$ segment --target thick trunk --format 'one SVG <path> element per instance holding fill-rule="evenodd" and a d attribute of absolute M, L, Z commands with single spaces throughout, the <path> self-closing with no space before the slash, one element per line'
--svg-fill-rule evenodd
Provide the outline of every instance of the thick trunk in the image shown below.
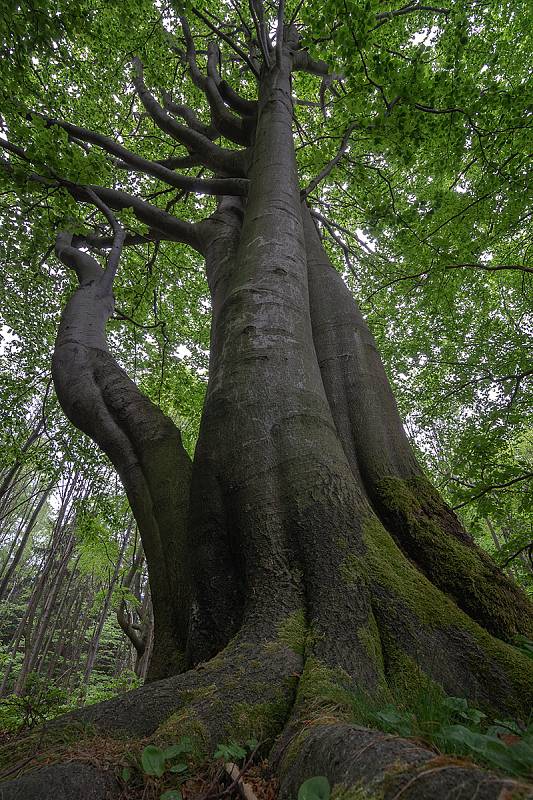
<path fill-rule="evenodd" d="M 123 479 L 142 536 L 149 569 L 156 624 L 156 666 L 161 671 L 162 636 L 166 636 L 168 665 L 178 670 L 170 654 L 185 648 L 187 602 L 174 574 L 191 570 L 190 613 L 186 658 L 194 668 L 79 712 L 55 723 L 88 722 L 108 732 L 143 737 L 164 745 L 190 734 L 199 750 L 210 752 L 218 740 L 256 738 L 276 745 L 283 797 L 293 797 L 300 781 L 320 771 L 336 786 L 336 797 L 438 798 L 447 796 L 497 798 L 521 788 L 471 767 L 436 763 L 432 753 L 416 744 L 355 727 L 362 704 L 411 703 L 422 685 L 438 692 L 468 697 L 489 710 L 525 717 L 532 702 L 531 661 L 487 631 L 509 638 L 517 630 L 526 630 L 526 601 L 477 549 L 425 480 L 410 450 L 375 343 L 349 293 L 327 261 L 308 211 L 301 204 L 292 132 L 291 42 L 276 48 L 276 64 L 262 72 L 246 204 L 225 198 L 202 230 L 213 311 L 209 382 L 190 486 L 190 503 L 174 504 L 178 475 L 187 494 L 189 469 L 175 428 L 135 387 L 105 349 L 104 326 L 113 304 L 111 294 L 98 294 L 100 270 L 95 261 L 65 312 L 54 355 L 54 380 L 67 415 L 106 451 Z M 6 788 L 5 798 L 15 797 L 22 785 L 29 799 L 38 791 L 23 780 Z M 42 779 L 51 786 L 60 781 L 62 765 L 51 765 Z M 488 595 L 484 601 L 470 585 L 475 579 Z M 402 487 L 401 503 L 391 492 L 391 485 Z M 74 789 L 66 784 L 61 797 L 71 800 Z M 495 600 L 515 607 L 499 612 Z M 163 479 L 172 482 L 165 494 L 160 491 Z"/>
<path fill-rule="evenodd" d="M 228 531 L 230 560 L 237 575 L 237 590 L 242 596 L 242 630 L 253 630 L 255 636 L 266 627 L 278 624 L 298 610 L 314 630 L 313 652 L 332 666 L 342 665 L 350 676 L 358 672 L 369 687 L 379 682 L 376 668 L 357 632 L 372 626 L 370 606 L 365 591 L 346 593 L 340 577 L 345 553 L 337 546 L 340 537 L 362 553 L 362 518 L 369 509 L 352 477 L 334 427 L 313 348 L 307 294 L 307 270 L 292 133 L 292 108 L 287 54 L 280 68 L 276 67 L 262 79 L 248 200 L 239 245 L 234 260 L 227 260 L 222 274 L 211 277 L 213 293 L 213 335 L 209 385 L 198 449 L 202 452 L 204 437 L 209 435 L 209 452 Z M 211 583 L 216 542 L 213 537 L 199 542 L 208 558 L 193 557 L 203 571 L 197 575 L 200 626 L 196 626 L 192 650 L 201 641 L 195 660 L 214 654 L 209 645 L 235 630 L 235 617 L 223 617 L 219 589 Z M 341 623 L 342 618 L 353 620 L 349 627 Z"/>
<path fill-rule="evenodd" d="M 452 596 L 459 606 L 488 630 L 503 639 L 510 640 L 518 633 L 533 635 L 533 622 L 530 605 L 523 593 L 472 540 L 455 515 L 427 480 L 411 449 L 374 339 L 352 295 L 330 263 L 308 209 L 304 206 L 304 215 L 310 282 L 310 299 L 314 341 L 326 392 L 341 441 L 355 475 L 361 479 L 377 514 L 403 551 L 427 576 L 436 586 Z"/>

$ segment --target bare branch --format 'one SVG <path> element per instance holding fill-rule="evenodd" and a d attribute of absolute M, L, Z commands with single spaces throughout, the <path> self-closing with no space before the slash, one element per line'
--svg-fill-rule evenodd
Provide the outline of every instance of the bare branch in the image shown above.
<path fill-rule="evenodd" d="M 373 31 L 395 18 L 401 16 L 421 11 L 426 11 L 447 16 L 450 14 L 450 9 L 419 4 L 409 4 L 399 9 L 376 14 L 376 18 L 379 23 L 371 30 Z"/>
<path fill-rule="evenodd" d="M 201 12 L 196 9 L 193 9 L 193 13 L 214 33 L 228 44 L 247 65 L 255 76 L 259 78 L 259 73 L 256 67 L 243 50 L 237 45 L 221 30 L 212 24 Z"/>
<path fill-rule="evenodd" d="M 187 48 L 187 59 L 191 76 L 193 82 L 206 96 L 210 107 L 212 123 L 219 133 L 237 144 L 248 145 L 251 140 L 251 131 L 250 126 L 245 126 L 241 118 L 233 115 L 226 107 L 218 88 L 220 81 L 215 63 L 219 58 L 219 51 L 216 44 L 210 43 L 208 47 L 208 69 L 210 73 L 207 77 L 202 74 L 197 65 L 194 43 L 187 21 L 183 18 L 182 26 Z"/>
<path fill-rule="evenodd" d="M 264 10 L 261 0 L 258 2 L 255 0 L 249 0 L 249 8 L 254 24 L 259 45 L 266 67 L 270 68 L 271 64 L 270 53 L 270 44 L 266 30 L 264 19 Z"/>
<path fill-rule="evenodd" d="M 126 234 L 125 230 L 119 223 L 117 219 L 111 210 L 91 188 L 87 188 L 87 193 L 95 205 L 104 215 L 108 221 L 113 231 L 113 241 L 106 268 L 103 275 L 100 279 L 100 285 L 105 292 L 111 291 L 118 267 Z"/>
<path fill-rule="evenodd" d="M 326 178 L 340 161 L 346 152 L 349 142 L 350 135 L 356 126 L 355 124 L 351 124 L 347 129 L 343 137 L 341 144 L 337 153 L 325 166 L 321 171 L 318 176 L 311 181 L 303 192 L 303 197 L 307 197 L 320 183 L 325 178 Z"/>
<path fill-rule="evenodd" d="M 468 268 L 472 268 L 490 271 L 515 270 L 533 274 L 533 267 L 518 264 L 502 265 L 492 265 L 481 263 L 458 263 L 460 264 L 446 265 L 444 268 L 448 270 L 453 269 Z"/>
<path fill-rule="evenodd" d="M 533 550 L 533 542 L 530 542 L 515 552 L 504 561 L 501 567 L 504 568 L 512 561 L 518 556 L 525 551 L 528 550 L 528 555 L 533 567 L 533 560 L 532 556 Z"/>
<path fill-rule="evenodd" d="M 292 66 L 294 71 L 302 71 L 319 76 L 330 76 L 333 80 L 342 77 L 340 74 L 330 72 L 329 64 L 322 60 L 315 60 L 311 58 L 306 50 L 299 50 L 294 53 Z"/>
<path fill-rule="evenodd" d="M 92 281 L 97 281 L 102 277 L 103 271 L 99 263 L 90 255 L 79 250 L 72 245 L 73 234 L 65 231 L 60 231 L 57 235 L 56 239 L 55 252 L 58 259 L 67 267 L 74 270 L 78 278 L 80 285 L 88 283 Z"/>
<path fill-rule="evenodd" d="M 284 25 L 284 14 L 285 0 L 278 0 L 277 30 L 276 33 L 276 62 L 280 67 L 283 47 Z"/>
<path fill-rule="evenodd" d="M 217 138 L 218 132 L 213 125 L 207 125 L 201 122 L 194 112 L 188 106 L 174 103 L 169 94 L 163 93 L 163 103 L 166 110 L 176 116 L 182 117 L 185 121 L 188 127 L 196 131 L 211 140 Z"/>
<path fill-rule="evenodd" d="M 500 484 L 493 484 L 485 488 L 465 501 L 453 507 L 452 510 L 457 510 L 465 506 L 494 490 L 498 490 L 503 489 L 522 481 L 527 480 L 533 477 L 533 472 L 530 472 Z"/>
<path fill-rule="evenodd" d="M 312 216 L 325 225 L 328 225 L 351 237 L 356 240 L 359 245 L 371 256 L 373 252 L 366 242 L 359 237 L 356 233 L 340 225 L 339 223 L 329 220 L 320 213 L 313 209 L 309 209 Z"/>
<path fill-rule="evenodd" d="M 252 117 L 256 115 L 258 106 L 257 101 L 252 101 L 242 97 L 224 80 L 221 80 L 218 85 L 218 89 L 222 97 L 229 107 L 238 113 L 243 115 Z"/>
<path fill-rule="evenodd" d="M 132 62 L 135 70 L 134 85 L 146 110 L 159 128 L 187 147 L 203 161 L 204 165 L 219 173 L 239 176 L 243 174 L 242 156 L 240 152 L 228 150 L 220 147 L 197 131 L 179 123 L 162 107 L 146 87 L 143 77 L 143 66 L 140 60 L 136 56 Z M 220 97 L 220 105 L 224 108 L 222 99 Z M 218 94 L 213 82 L 214 91 Z"/>
<path fill-rule="evenodd" d="M 124 147 L 109 137 L 66 122 L 43 117 L 49 125 L 56 125 L 77 137 L 101 148 L 107 152 L 118 157 L 132 168 L 159 179 L 176 188 L 191 192 L 217 195 L 222 194 L 235 194 L 242 195 L 247 193 L 248 180 L 240 178 L 216 178 L 201 180 L 193 177 L 180 175 L 156 162 L 143 158 Z"/>

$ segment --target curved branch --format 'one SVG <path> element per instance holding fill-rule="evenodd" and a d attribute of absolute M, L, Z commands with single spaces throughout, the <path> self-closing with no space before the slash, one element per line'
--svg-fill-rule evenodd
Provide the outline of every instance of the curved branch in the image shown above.
<path fill-rule="evenodd" d="M 344 135 L 337 153 L 325 166 L 318 175 L 308 185 L 302 193 L 302 199 L 306 198 L 320 183 L 325 178 L 326 178 L 340 161 L 345 154 L 348 148 L 349 140 L 351 134 L 355 127 L 355 124 L 351 124 L 346 131 Z"/>
<path fill-rule="evenodd" d="M 212 124 L 222 135 L 238 144 L 248 146 L 251 140 L 251 130 L 250 125 L 246 125 L 242 119 L 233 115 L 226 107 L 218 88 L 220 81 L 214 62 L 218 60 L 219 53 L 218 48 L 213 42 L 208 45 L 208 76 L 204 75 L 197 66 L 194 42 L 187 21 L 183 18 L 181 22 L 187 49 L 186 55 L 190 74 L 194 85 L 204 93 L 208 101 L 211 113 Z"/>
<path fill-rule="evenodd" d="M 222 97 L 229 107 L 238 113 L 247 116 L 252 116 L 256 115 L 258 106 L 257 101 L 252 101 L 242 97 L 224 80 L 221 80 L 218 85 L 218 89 Z"/>
<path fill-rule="evenodd" d="M 532 562 L 532 567 L 533 565 L 532 553 L 533 549 L 533 541 L 532 541 L 527 543 L 527 544 L 516 551 L 510 556 L 505 560 L 501 566 L 504 568 L 512 561 L 518 556 L 526 550 L 528 550 L 528 554 L 529 558 Z"/>
<path fill-rule="evenodd" d="M 158 127 L 173 138 L 183 144 L 202 160 L 204 165 L 220 173 L 239 176 L 243 175 L 243 165 L 240 151 L 234 151 L 219 147 L 206 137 L 197 131 L 179 123 L 163 108 L 147 88 L 143 78 L 143 66 L 139 58 L 135 57 L 132 62 L 135 70 L 133 81 L 142 103 L 148 113 Z"/>
<path fill-rule="evenodd" d="M 141 223 L 158 232 L 159 237 L 188 244 L 201 253 L 203 250 L 196 225 L 182 220 L 155 206 L 139 198 L 134 197 L 122 191 L 96 185 L 92 185 L 87 187 L 70 183 L 64 181 L 64 186 L 75 199 L 92 202 L 90 192 L 94 193 L 99 199 L 116 211 L 131 208 L 135 216 Z M 129 243 L 139 243 L 135 241 Z"/>
<path fill-rule="evenodd" d="M 330 77 L 333 81 L 343 77 L 339 74 L 330 72 L 329 65 L 324 60 L 313 60 L 306 50 L 298 50 L 293 56 L 292 67 L 294 71 L 302 71 L 319 76 Z"/>
<path fill-rule="evenodd" d="M 219 133 L 214 126 L 204 124 L 190 108 L 183 104 L 178 104 L 173 101 L 168 93 L 163 93 L 163 101 L 165 109 L 175 116 L 179 116 L 184 119 L 188 127 L 210 140 L 215 139 Z"/>
<path fill-rule="evenodd" d="M 253 62 L 237 44 L 221 30 L 215 26 L 199 11 L 193 8 L 193 13 L 214 33 L 229 45 L 234 51 L 247 65 L 255 77 L 259 78 L 259 71 Z"/>
<path fill-rule="evenodd" d="M 55 125 L 78 138 L 101 148 L 112 155 L 116 156 L 132 168 L 163 181 L 169 185 L 186 191 L 217 195 L 224 194 L 233 194 L 242 195 L 247 193 L 247 180 L 240 178 L 215 178 L 203 180 L 188 176 L 179 175 L 157 162 L 146 159 L 129 150 L 109 137 L 63 121 L 46 118 L 45 116 L 31 112 L 29 116 L 35 115 L 45 119 L 49 126 Z M 184 130 L 189 131 L 185 126 L 181 126 Z"/>
<path fill-rule="evenodd" d="M 155 626 L 154 653 L 150 667 L 150 678 L 155 679 L 178 671 L 182 667 L 187 633 L 190 597 L 185 554 L 185 537 L 191 469 L 191 461 L 182 445 L 180 433 L 172 421 L 139 390 L 108 351 L 105 332 L 114 307 L 109 271 L 104 272 L 93 258 L 72 248 L 72 235 L 61 236 L 57 253 L 66 266 L 78 268 L 83 280 L 63 310 L 52 361 L 52 373 L 57 395 L 64 412 L 74 425 L 89 436 L 107 455 L 115 467 L 122 481 L 138 526 L 146 556 L 152 593 Z M 160 476 L 161 464 L 166 471 L 164 481 Z M 87 269 L 94 279 L 86 283 Z M 173 491 L 167 490 L 170 479 Z"/>
<path fill-rule="evenodd" d="M 450 9 L 414 3 L 415 4 L 409 3 L 407 5 L 399 9 L 376 14 L 376 19 L 379 23 L 370 30 L 374 31 L 393 19 L 397 17 L 413 13 L 419 11 L 426 11 L 447 16 L 450 14 Z"/>
<path fill-rule="evenodd" d="M 149 230 L 147 234 L 126 236 L 124 243 L 130 245 L 154 239 L 165 239 L 185 243 L 203 254 L 203 243 L 197 226 L 201 223 L 192 224 L 174 216 L 162 209 L 123 191 L 97 185 L 86 186 L 59 178 L 53 180 L 45 178 L 37 173 L 29 173 L 27 179 L 44 185 L 51 189 L 63 188 L 69 192 L 74 199 L 83 202 L 94 202 L 91 192 L 116 212 L 130 207 L 138 221 L 148 226 Z M 106 248 L 112 246 L 113 241 L 105 237 L 73 237 L 75 245 L 86 243 L 92 246 Z M 11 173 L 14 166 L 8 161 L 0 159 L 0 167 Z M 25 160 L 29 161 L 25 153 L 21 151 Z M 6 143 L 0 139 L 0 146 Z"/>
<path fill-rule="evenodd" d="M 504 489 L 519 482 L 533 478 L 533 472 L 529 472 L 501 484 L 493 484 L 485 488 L 465 501 L 452 507 L 453 512 L 465 506 L 494 490 Z"/>

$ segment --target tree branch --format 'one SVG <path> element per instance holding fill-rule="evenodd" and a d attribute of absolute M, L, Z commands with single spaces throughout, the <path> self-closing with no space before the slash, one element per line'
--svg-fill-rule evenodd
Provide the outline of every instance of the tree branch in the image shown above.
<path fill-rule="evenodd" d="M 482 491 L 471 497 L 467 500 L 457 505 L 452 507 L 452 510 L 457 510 L 465 506 L 494 490 L 498 490 L 506 488 L 517 483 L 533 477 L 533 472 L 530 472 L 508 481 L 504 483 L 491 485 L 482 490 Z"/>
<path fill-rule="evenodd" d="M 98 281 L 102 276 L 103 272 L 99 263 L 90 255 L 79 250 L 72 245 L 73 235 L 66 231 L 60 231 L 56 238 L 55 253 L 58 259 L 67 267 L 74 270 L 78 278 L 80 285 L 86 284 L 93 281 Z"/>
<path fill-rule="evenodd" d="M 47 118 L 42 115 L 36 114 L 46 120 L 49 125 L 56 125 L 84 141 L 91 143 L 116 156 L 133 168 L 158 179 L 176 188 L 191 192 L 217 195 L 232 194 L 243 195 L 247 193 L 248 180 L 241 178 L 216 178 L 201 180 L 193 177 L 180 175 L 156 162 L 143 158 L 124 147 L 109 137 L 66 122 Z M 184 130 L 189 130 L 184 126 Z"/>
<path fill-rule="evenodd" d="M 312 59 L 306 50 L 298 50 L 293 54 L 292 68 L 296 71 L 302 71 L 319 76 L 328 76 L 335 80 L 339 79 L 342 75 L 335 73 L 330 73 L 329 65 L 325 61 Z"/>
<path fill-rule="evenodd" d="M 279 67 L 281 64 L 281 60 L 283 47 L 284 25 L 284 14 L 285 0 L 278 0 L 277 28 L 276 33 L 276 62 Z"/>
<path fill-rule="evenodd" d="M 513 560 L 519 555 L 526 550 L 529 550 L 528 554 L 533 566 L 532 551 L 533 553 L 533 542 L 529 542 L 529 543 L 519 549 L 506 559 L 500 567 L 505 568 Z"/>
<path fill-rule="evenodd" d="M 376 14 L 376 19 L 378 23 L 371 31 L 376 30 L 394 18 L 419 11 L 427 11 L 447 16 L 451 13 L 449 9 L 419 4 L 407 4 L 407 5 L 399 9 Z"/>
<path fill-rule="evenodd" d="M 304 198 L 307 198 L 310 193 L 319 185 L 324 178 L 326 178 L 340 161 L 346 152 L 349 142 L 350 135 L 356 126 L 355 124 L 351 124 L 347 129 L 344 135 L 337 153 L 325 166 L 318 175 L 308 185 L 302 194 Z"/>
<path fill-rule="evenodd" d="M 237 45 L 221 30 L 212 24 L 201 12 L 194 8 L 192 10 L 195 15 L 214 33 L 229 45 L 234 51 L 247 65 L 253 73 L 255 77 L 259 78 L 259 72 L 251 60 L 241 48 Z"/>
<path fill-rule="evenodd" d="M 106 268 L 103 275 L 100 279 L 100 284 L 105 292 L 111 291 L 118 267 L 126 234 L 124 228 L 119 224 L 117 219 L 110 209 L 93 190 L 89 188 L 87 192 L 89 196 L 97 207 L 104 215 L 108 221 L 113 231 L 113 240 L 110 254 L 109 254 Z"/>
<path fill-rule="evenodd" d="M 242 119 L 233 115 L 226 107 L 218 88 L 219 79 L 214 61 L 218 59 L 219 52 L 216 44 L 210 43 L 208 47 L 208 69 L 210 74 L 206 76 L 202 74 L 197 65 L 194 42 L 186 19 L 184 17 L 181 22 L 187 49 L 186 55 L 192 80 L 195 85 L 205 94 L 210 107 L 212 123 L 219 133 L 237 144 L 248 145 L 251 140 L 251 131 L 249 127 L 244 126 Z"/>
<path fill-rule="evenodd" d="M 239 176 L 243 175 L 243 166 L 241 152 L 228 150 L 220 147 L 197 131 L 179 123 L 162 107 L 146 87 L 143 77 L 143 66 L 139 58 L 135 57 L 132 62 L 135 70 L 133 82 L 145 109 L 158 127 L 173 138 L 182 143 L 201 159 L 204 165 L 219 173 Z M 222 98 L 219 103 L 223 106 Z"/>
<path fill-rule="evenodd" d="M 221 80 L 218 85 L 218 89 L 225 102 L 236 112 L 245 116 L 255 116 L 257 113 L 257 101 L 252 101 L 241 97 L 225 80 Z"/>

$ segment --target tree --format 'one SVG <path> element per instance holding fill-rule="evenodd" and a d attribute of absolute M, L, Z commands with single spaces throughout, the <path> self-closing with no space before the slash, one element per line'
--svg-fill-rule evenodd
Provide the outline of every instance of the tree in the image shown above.
<path fill-rule="evenodd" d="M 451 10 L 415 5 L 382 11 L 368 3 L 364 11 L 339 4 L 290 10 L 254 2 L 225 9 L 221 17 L 195 8 L 164 8 L 149 26 L 155 39 L 150 72 L 136 53 L 132 60 L 134 93 L 129 101 L 147 138 L 140 153 L 123 144 L 126 137 L 75 124 L 43 107 L 24 109 L 12 102 L 3 140 L 5 179 L 28 193 L 33 186 L 61 209 L 55 252 L 60 262 L 76 274 L 78 285 L 63 310 L 53 356 L 53 383 L 66 416 L 105 452 L 121 477 L 143 542 L 154 612 L 154 646 L 146 685 L 128 695 L 78 712 L 72 717 L 111 731 L 161 740 L 188 732 L 200 747 L 248 731 L 275 745 L 284 796 L 292 796 L 302 779 L 319 772 L 345 788 L 443 798 L 451 791 L 500 797 L 507 783 L 496 778 L 479 788 L 487 776 L 475 767 L 453 764 L 437 770 L 431 751 L 352 725 L 355 698 L 371 703 L 415 693 L 421 681 L 499 712 L 524 716 L 531 704 L 531 662 L 512 645 L 515 635 L 532 636 L 532 617 L 526 596 L 478 547 L 426 477 L 408 441 L 371 331 L 324 247 L 317 219 L 333 234 L 344 227 L 313 207 L 314 192 L 366 135 L 374 148 L 422 120 L 411 136 L 416 143 L 429 119 L 461 117 L 451 134 L 456 146 L 485 132 L 472 109 L 431 104 L 451 90 L 442 69 L 409 52 L 412 14 L 447 20 Z M 114 283 L 129 248 L 153 245 L 153 264 L 166 243 L 184 243 L 204 257 L 212 311 L 208 384 L 193 461 L 174 422 L 129 378 L 106 341 L 106 326 L 114 311 Z M 91 786 L 95 798 L 114 792 L 109 774 L 75 763 L 51 766 L 5 785 L 4 796 L 79 796 L 81 786 Z M 308 108 L 307 125 L 335 118 L 337 151 L 302 191 L 295 151 L 295 107 Z M 151 88 L 161 75 L 160 55 L 174 49 L 194 88 L 160 96 Z M 340 63 L 332 66 L 311 54 L 314 18 Z M 475 24 L 477 11 L 456 17 L 445 51 L 447 55 Z M 531 272 L 526 265 L 464 260 L 465 270 Z M 19 48 L 22 70 L 29 68 L 28 40 L 42 44 L 28 22 Z M 70 26 L 81 20 L 67 3 L 51 25 Z M 67 57 L 87 61 L 84 27 Z M 395 37 L 402 40 L 408 67 L 395 73 Z M 456 269 L 462 265 L 436 246 L 436 265 Z M 176 212 L 178 201 L 197 194 L 187 206 L 190 222 Z M 521 142 L 514 143 L 517 175 L 522 180 Z M 362 106 L 357 87 L 362 77 L 367 99 Z M 380 210 L 374 210 L 371 227 L 379 227 Z M 195 113 L 207 105 L 208 124 Z M 114 64 L 105 73 L 115 87 Z M 316 95 L 309 75 L 321 81 Z M 61 64 L 51 68 L 61 82 Z M 391 148 L 390 163 L 402 152 Z"/>

